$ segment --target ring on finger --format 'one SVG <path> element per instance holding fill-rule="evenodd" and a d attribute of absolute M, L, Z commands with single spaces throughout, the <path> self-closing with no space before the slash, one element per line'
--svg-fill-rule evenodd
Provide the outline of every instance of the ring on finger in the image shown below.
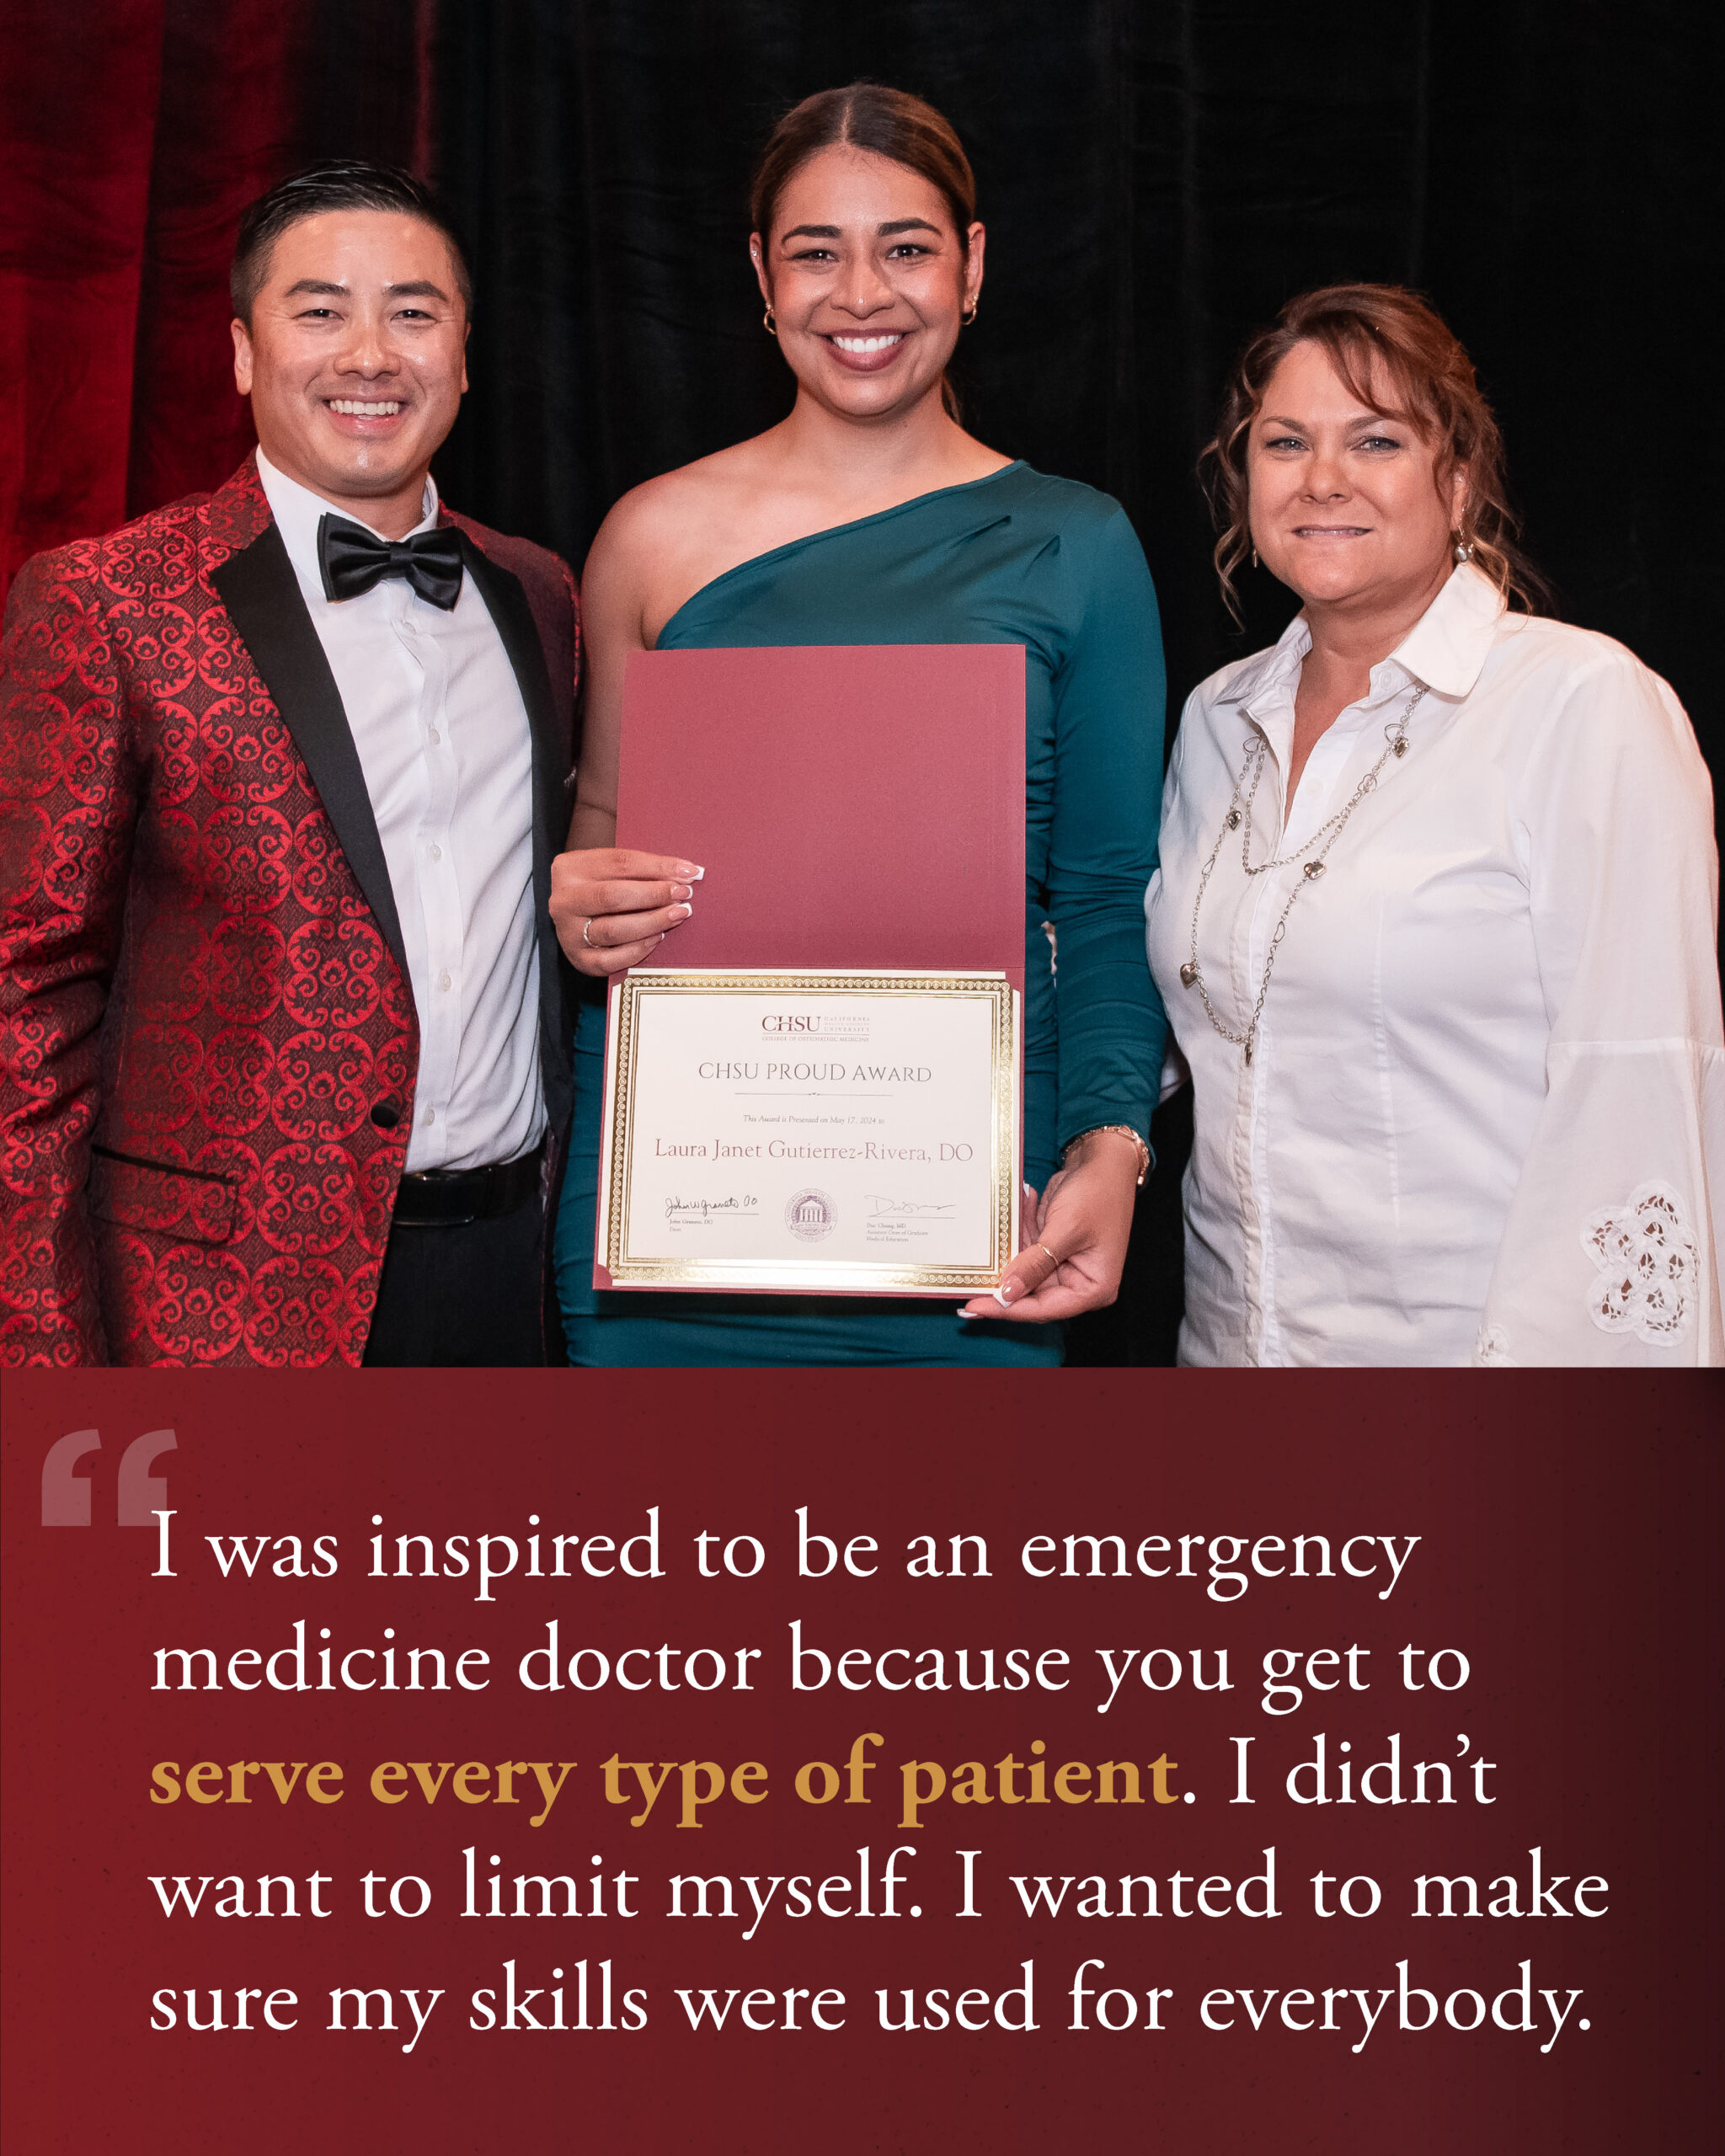
<path fill-rule="evenodd" d="M 590 934 L 594 917 L 590 916 L 585 921 L 582 933 L 582 941 L 585 946 L 590 949 L 597 947 L 592 944 Z"/>
<path fill-rule="evenodd" d="M 1049 1257 L 1057 1272 L 1063 1262 L 1062 1259 L 1049 1249 L 1046 1244 L 1039 1241 L 1036 1246 Z"/>

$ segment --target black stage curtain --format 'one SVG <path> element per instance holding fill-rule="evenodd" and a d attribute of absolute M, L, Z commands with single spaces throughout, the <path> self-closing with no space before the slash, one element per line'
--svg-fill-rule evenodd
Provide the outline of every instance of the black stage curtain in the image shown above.
<path fill-rule="evenodd" d="M 1280 633 L 1292 603 L 1267 577 L 1250 578 L 1244 641 L 1218 602 L 1194 467 L 1230 355 L 1295 291 L 1342 278 L 1402 281 L 1426 291 L 1469 347 L 1506 430 L 1513 487 L 1562 616 L 1621 638 L 1674 683 L 1717 761 L 1717 691 L 1701 644 L 1719 590 L 1721 540 L 1693 442 L 1713 440 L 1714 365 L 1690 321 L 1717 235 L 1717 11 L 1679 4 L 1517 0 L 1496 10 L 1254 0 L 889 0 L 857 8 L 782 0 L 506 0 L 489 8 L 446 0 L 435 19 L 436 172 L 471 231 L 480 291 L 469 404 L 439 470 L 452 500 L 579 560 L 607 506 L 632 483 L 773 423 L 788 408 L 789 379 L 765 331 L 745 251 L 750 157 L 778 113 L 812 89 L 867 76 L 925 94 L 954 120 L 973 155 L 989 237 L 988 284 L 956 370 L 972 429 L 993 446 L 1118 496 L 1141 534 L 1162 601 L 1172 712 L 1209 670 Z M 1156 1130 L 1162 1168 L 1145 1200 L 1120 1304 L 1072 1329 L 1077 1362 L 1167 1362 L 1179 1305 L 1178 1171 L 1187 1138 L 1178 1106 Z"/>
<path fill-rule="evenodd" d="M 1693 443 L 1712 438 L 1715 364 L 1692 319 L 1717 258 L 1717 11 L 1697 6 L 1516 0 L 1496 11 L 1250 0 L 905 0 L 844 9 L 808 0 L 504 0 L 490 8 L 446 0 L 435 24 L 435 172 L 471 229 L 481 288 L 470 405 L 441 464 L 453 499 L 579 558 L 610 502 L 636 481 L 771 424 L 788 407 L 788 376 L 765 332 L 745 251 L 750 157 L 777 115 L 809 90 L 865 75 L 924 93 L 954 120 L 975 160 L 990 242 L 988 287 L 957 367 L 972 428 L 992 446 L 1116 494 L 1138 526 L 1162 594 L 1174 691 L 1280 631 L 1290 602 L 1266 579 L 1255 591 L 1243 647 L 1216 600 L 1193 468 L 1231 355 L 1293 291 L 1341 277 L 1403 281 L 1427 292 L 1469 346 L 1506 429 L 1514 489 L 1564 616 L 1619 637 L 1670 679 L 1705 725 L 1701 637 L 1718 589 L 1722 544 Z"/>

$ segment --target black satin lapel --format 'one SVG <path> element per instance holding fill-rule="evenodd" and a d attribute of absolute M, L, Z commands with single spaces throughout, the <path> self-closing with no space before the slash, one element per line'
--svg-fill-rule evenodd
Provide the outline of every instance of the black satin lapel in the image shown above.
<path fill-rule="evenodd" d="M 406 982 L 410 979 L 393 889 L 364 775 L 334 675 L 307 608 L 280 532 L 273 521 L 251 546 L 232 554 L 211 578 L 300 753 L 353 873 Z"/>
<path fill-rule="evenodd" d="M 563 793 L 556 707 L 542 646 L 529 600 L 519 578 L 486 555 L 466 534 L 462 535 L 465 564 L 484 600 L 513 669 L 528 718 L 532 746 L 533 816 L 533 874 L 539 950 L 542 1012 L 548 1037 L 554 1038 L 561 1023 L 558 982 L 558 951 L 548 911 L 551 858 L 563 843 L 558 819 L 567 815 Z"/>

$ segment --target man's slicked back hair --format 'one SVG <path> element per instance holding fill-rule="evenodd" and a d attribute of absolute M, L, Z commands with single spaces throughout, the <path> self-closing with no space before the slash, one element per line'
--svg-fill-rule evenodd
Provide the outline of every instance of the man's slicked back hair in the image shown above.
<path fill-rule="evenodd" d="M 291 226 L 308 217 L 340 210 L 371 210 L 412 216 L 435 227 L 449 244 L 460 296 L 469 316 L 473 308 L 473 284 L 462 242 L 451 212 L 433 189 L 403 168 L 355 159 L 326 160 L 290 175 L 249 205 L 241 216 L 230 277 L 230 292 L 234 313 L 249 329 L 254 302 L 268 273 L 270 256 L 275 240 Z"/>

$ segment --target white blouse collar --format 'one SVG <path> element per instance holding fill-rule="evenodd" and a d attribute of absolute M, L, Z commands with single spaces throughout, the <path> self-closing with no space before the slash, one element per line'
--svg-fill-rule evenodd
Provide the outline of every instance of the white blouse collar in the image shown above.
<path fill-rule="evenodd" d="M 1460 698 L 1471 692 L 1495 639 L 1506 606 L 1492 579 L 1470 563 L 1455 568 L 1424 614 L 1387 659 L 1372 670 L 1374 691 L 1379 694 L 1406 680 L 1418 681 L 1442 696 Z M 1243 663 L 1219 701 L 1252 707 L 1259 699 L 1290 687 L 1312 642 L 1303 612 L 1292 618 L 1277 643 Z M 1386 666 L 1401 670 L 1388 680 L 1383 677 Z"/>
<path fill-rule="evenodd" d="M 1410 676 L 1439 695 L 1459 698 L 1471 691 L 1494 641 L 1506 609 L 1503 596 L 1488 576 L 1469 563 L 1457 567 L 1423 616 L 1391 656 Z"/>

